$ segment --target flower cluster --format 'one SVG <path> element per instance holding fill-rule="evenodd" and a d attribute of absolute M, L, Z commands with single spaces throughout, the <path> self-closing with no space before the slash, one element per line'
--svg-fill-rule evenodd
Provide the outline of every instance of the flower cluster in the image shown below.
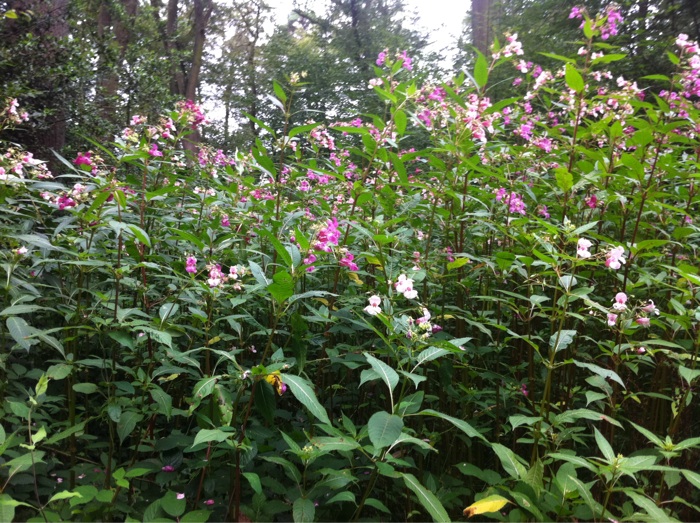
<path fill-rule="evenodd" d="M 9 124 L 19 124 L 29 119 L 29 116 L 27 112 L 19 112 L 18 107 L 20 106 L 16 98 L 7 98 L 4 103 L 4 107 L 0 109 L 0 128 Z"/>
<path fill-rule="evenodd" d="M 338 220 L 335 218 L 327 220 L 326 227 L 322 228 L 318 231 L 314 248 L 319 251 L 328 252 L 332 252 L 332 246 L 337 246 L 340 239 L 340 232 L 338 228 Z"/>
<path fill-rule="evenodd" d="M 505 188 L 500 188 L 494 191 L 496 201 L 499 201 L 508 206 L 509 212 L 512 213 L 518 213 L 524 215 L 526 214 L 526 205 L 523 200 L 521 195 L 515 192 L 508 193 Z"/>
<path fill-rule="evenodd" d="M 416 299 L 418 295 L 417 291 L 413 287 L 414 279 L 408 278 L 405 274 L 401 274 L 398 278 L 394 285 L 395 289 L 397 293 L 403 294 L 406 299 Z"/>
<path fill-rule="evenodd" d="M 577 245 L 577 256 L 581 258 L 587 258 L 591 257 L 591 253 L 588 249 L 593 245 L 590 240 L 583 238 L 579 238 Z"/>
<path fill-rule="evenodd" d="M 632 310 L 628 309 L 628 297 L 626 293 L 622 292 L 618 292 L 615 296 L 611 311 L 607 313 L 607 324 L 612 327 L 616 325 L 620 315 L 626 312 L 630 317 L 634 317 L 634 322 L 643 327 L 648 327 L 651 322 L 650 316 L 660 314 L 659 310 L 654 303 L 653 300 L 649 300 L 646 305 L 636 307 Z"/>

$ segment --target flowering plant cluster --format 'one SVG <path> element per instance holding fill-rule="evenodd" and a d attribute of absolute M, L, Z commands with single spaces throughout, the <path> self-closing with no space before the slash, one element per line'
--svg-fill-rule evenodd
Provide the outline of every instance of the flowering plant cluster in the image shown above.
<path fill-rule="evenodd" d="M 570 16 L 582 22 L 583 47 L 559 67 L 543 68 L 512 34 L 487 57 L 478 54 L 472 76 L 417 84 L 409 52 L 381 52 L 371 89 L 387 103 L 385 118 L 350 115 L 335 122 L 293 122 L 296 100 L 275 83 L 275 106 L 285 108 L 281 131 L 270 126 L 247 151 L 225 152 L 202 144 L 192 155 L 191 131 L 207 122 L 201 107 L 186 101 L 156 120 L 135 115 L 112 144 L 84 146 L 54 174 L 20 146 L 7 144 L 0 159 L 0 343 L 0 507 L 10 520 L 271 520 L 450 519 L 476 514 L 497 519 L 579 521 L 695 519 L 700 477 L 691 467 L 700 446 L 690 423 L 697 413 L 699 298 L 697 256 L 700 231 L 691 218 L 698 212 L 698 45 L 683 34 L 676 41 L 678 73 L 657 94 L 639 80 L 613 76 L 607 65 L 621 59 L 611 46 L 622 20 L 614 6 L 596 17 L 577 7 Z M 498 66 L 515 75 L 512 98 L 492 99 L 488 81 Z M 24 119 L 16 102 L 7 101 L 1 125 L 20 125 Z"/>

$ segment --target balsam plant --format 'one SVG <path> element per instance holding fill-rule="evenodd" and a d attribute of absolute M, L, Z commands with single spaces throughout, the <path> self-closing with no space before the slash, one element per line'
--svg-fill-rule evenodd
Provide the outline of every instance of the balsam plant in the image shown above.
<path fill-rule="evenodd" d="M 439 84 L 417 84 L 406 52 L 382 52 L 371 87 L 385 103 L 385 114 L 292 126 L 302 75 L 274 84 L 273 102 L 282 116 L 280 130 L 256 120 L 263 132 L 248 151 L 229 154 L 202 146 L 195 158 L 182 152 L 189 133 L 206 120 L 201 108 L 187 101 L 154 123 L 137 115 L 112 144 L 94 143 L 54 174 L 19 145 L 7 144 L 0 162 L 0 225 L 2 229 L 0 507 L 3 520 L 59 521 L 354 520 L 447 520 L 479 515 L 501 520 L 691 520 L 697 516 L 699 479 L 694 421 L 700 325 L 697 208 L 700 49 L 683 34 L 676 41 L 678 75 L 631 80 L 611 77 L 604 67 L 625 56 L 611 44 L 620 17 L 614 9 L 593 18 L 574 8 L 584 34 L 576 58 L 546 54 L 562 64 L 551 72 L 527 61 L 515 34 L 489 56 L 477 55 L 473 73 Z M 489 80 L 498 71 L 513 83 L 513 97 L 492 101 Z M 14 99 L 0 114 L 3 125 L 24 125 Z"/>

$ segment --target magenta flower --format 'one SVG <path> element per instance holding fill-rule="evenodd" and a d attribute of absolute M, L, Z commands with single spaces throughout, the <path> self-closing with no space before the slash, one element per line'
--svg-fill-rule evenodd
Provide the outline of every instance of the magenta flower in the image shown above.
<path fill-rule="evenodd" d="M 156 143 L 152 143 L 150 150 L 148 152 L 151 156 L 156 157 L 162 157 L 163 153 L 162 152 L 158 150 L 158 147 Z"/>
<path fill-rule="evenodd" d="M 190 273 L 192 274 L 197 272 L 196 263 L 197 265 L 197 259 L 192 256 L 188 256 L 186 260 L 186 272 Z"/>
<path fill-rule="evenodd" d="M 63 195 L 57 199 L 57 203 L 60 210 L 62 210 L 69 207 L 74 207 L 76 206 L 76 202 L 71 198 L 67 196 Z"/>
<path fill-rule="evenodd" d="M 220 264 L 216 264 L 211 266 L 209 274 L 208 283 L 211 288 L 217 287 L 221 285 L 226 280 L 226 276 L 222 273 Z"/>
<path fill-rule="evenodd" d="M 161 468 L 162 472 L 170 473 L 175 471 L 175 470 L 174 466 L 170 465 L 166 465 Z"/>
<path fill-rule="evenodd" d="M 221 226 L 224 227 L 230 227 L 229 215 L 225 214 L 221 216 Z"/>
<path fill-rule="evenodd" d="M 386 61 L 387 52 L 386 48 L 385 50 L 379 53 L 376 61 L 376 65 L 380 67 L 384 65 Z"/>
<path fill-rule="evenodd" d="M 354 256 L 352 253 L 348 253 L 339 261 L 339 265 L 342 266 L 347 267 L 349 270 L 353 271 L 357 271 L 359 269 L 357 265 L 353 262 Z"/>
<path fill-rule="evenodd" d="M 209 505 L 210 506 L 214 504 L 216 502 L 212 499 L 207 499 L 204 503 L 205 505 Z"/>
<path fill-rule="evenodd" d="M 75 165 L 79 166 L 83 165 L 92 166 L 91 156 L 91 152 L 87 152 L 83 154 L 83 153 L 79 152 L 78 155 L 74 161 Z"/>

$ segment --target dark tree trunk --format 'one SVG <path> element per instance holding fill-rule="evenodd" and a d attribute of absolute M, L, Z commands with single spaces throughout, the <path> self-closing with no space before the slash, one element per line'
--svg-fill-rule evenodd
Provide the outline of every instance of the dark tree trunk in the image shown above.
<path fill-rule="evenodd" d="M 492 17 L 492 0 L 472 0 L 471 24 L 472 32 L 472 44 L 483 54 L 488 55 L 490 46 L 493 40 L 492 29 L 493 22 Z"/>

